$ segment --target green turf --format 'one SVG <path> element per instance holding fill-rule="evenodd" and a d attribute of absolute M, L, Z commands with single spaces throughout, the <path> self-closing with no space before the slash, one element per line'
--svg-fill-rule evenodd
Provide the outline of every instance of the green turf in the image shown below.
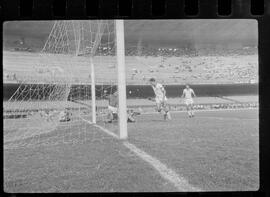
<path fill-rule="evenodd" d="M 102 131 L 82 121 L 76 121 L 65 128 L 64 123 L 59 124 L 56 130 L 20 140 L 4 142 L 4 191 L 9 192 L 99 192 L 122 191 L 177 191 L 174 187 L 166 181 L 150 166 L 125 148 L 121 142 L 109 136 Z M 227 110 L 224 111 L 197 112 L 195 118 L 189 119 L 186 113 L 172 113 L 172 121 L 164 122 L 160 114 L 146 114 L 137 117 L 137 123 L 128 123 L 129 142 L 158 159 L 181 176 L 188 180 L 190 184 L 207 191 L 218 191 L 257 190 L 259 187 L 258 110 Z M 117 124 L 106 124 L 99 122 L 98 124 L 102 125 L 110 130 L 117 131 Z M 11 134 L 17 131 L 5 130 L 4 135 Z"/>
<path fill-rule="evenodd" d="M 146 115 L 141 117 L 138 124 L 129 125 L 129 140 L 138 147 L 144 149 L 150 154 L 158 158 L 188 180 L 192 184 L 204 190 L 211 191 L 227 191 L 250 190 L 257 190 L 259 187 L 259 165 L 258 110 L 245 110 L 229 111 L 198 112 L 194 118 L 188 118 L 186 113 L 172 113 L 173 120 L 169 122 L 162 121 L 162 116 L 154 115 Z"/>
<path fill-rule="evenodd" d="M 18 142 L 14 142 L 16 146 L 10 147 L 10 149 L 4 149 L 4 191 L 7 192 L 110 192 L 119 191 L 128 192 L 139 191 L 143 192 L 152 191 L 175 191 L 175 188 L 162 179 L 157 172 L 129 151 L 118 141 L 112 138 L 101 131 L 90 126 L 82 123 L 82 127 L 88 127 L 88 131 L 84 132 L 79 132 L 76 126 L 65 129 L 59 129 L 53 132 L 41 135 L 34 139 L 28 139 Z"/>

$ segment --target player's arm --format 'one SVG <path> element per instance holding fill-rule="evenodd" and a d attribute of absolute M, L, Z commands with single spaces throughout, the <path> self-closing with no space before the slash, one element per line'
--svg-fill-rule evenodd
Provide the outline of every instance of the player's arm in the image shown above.
<path fill-rule="evenodd" d="M 150 101 L 154 101 L 155 99 L 152 97 L 148 97 L 146 98 Z M 151 87 L 153 88 L 152 84 Z"/>
<path fill-rule="evenodd" d="M 185 90 L 183 90 L 183 92 L 181 96 L 181 98 L 184 98 L 185 94 Z"/>
<path fill-rule="evenodd" d="M 192 90 L 193 97 L 196 97 L 196 95 L 194 91 Z"/>
<path fill-rule="evenodd" d="M 166 91 L 164 87 L 162 85 L 161 89 L 163 94 L 163 100 L 164 100 L 166 95 Z"/>

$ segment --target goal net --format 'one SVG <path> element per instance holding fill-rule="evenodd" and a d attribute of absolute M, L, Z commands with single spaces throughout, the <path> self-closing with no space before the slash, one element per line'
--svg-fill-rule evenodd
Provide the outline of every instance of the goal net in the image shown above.
<path fill-rule="evenodd" d="M 4 105 L 4 130 L 13 130 L 18 133 L 14 136 L 5 135 L 5 142 L 17 140 L 57 130 L 60 126 L 71 130 L 83 132 L 89 130 L 89 124 L 95 123 L 110 130 L 114 135 L 119 136 L 119 127 L 117 121 L 108 124 L 108 97 L 118 89 L 117 83 L 116 33 L 114 20 L 89 20 L 87 21 L 55 21 L 44 47 L 32 63 L 16 91 Z"/>

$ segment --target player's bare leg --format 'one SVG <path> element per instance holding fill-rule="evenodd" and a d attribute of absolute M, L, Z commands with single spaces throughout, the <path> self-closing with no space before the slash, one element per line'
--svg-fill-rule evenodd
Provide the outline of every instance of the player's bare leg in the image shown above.
<path fill-rule="evenodd" d="M 164 103 L 163 101 L 160 106 L 161 113 L 163 114 L 164 120 L 168 119 L 167 118 L 167 116 Z"/>
<path fill-rule="evenodd" d="M 127 122 L 135 122 L 134 116 L 135 114 L 132 110 L 128 110 L 127 112 L 127 116 L 128 116 Z"/>
<path fill-rule="evenodd" d="M 132 117 L 129 113 L 128 116 L 127 122 L 135 122 L 135 119 L 133 117 L 133 115 Z"/>
<path fill-rule="evenodd" d="M 188 103 L 187 108 L 187 112 L 189 117 L 191 118 L 192 116 L 190 108 L 190 105 Z"/>
<path fill-rule="evenodd" d="M 157 111 L 158 112 L 162 114 L 163 114 L 164 117 L 164 121 L 166 118 L 166 114 L 163 108 L 163 104 L 161 103 L 156 103 L 156 105 L 157 109 L 156 107 Z"/>
<path fill-rule="evenodd" d="M 159 104 L 159 110 L 158 111 L 163 114 L 164 120 L 168 119 L 167 118 L 167 116 L 164 106 L 164 102 L 163 102 Z"/>
<path fill-rule="evenodd" d="M 162 112 L 161 105 L 160 103 L 156 103 L 156 108 L 157 112 L 161 113 Z"/>
<path fill-rule="evenodd" d="M 191 111 L 191 117 L 194 117 L 194 113 L 193 104 L 190 105 Z"/>
<path fill-rule="evenodd" d="M 162 108 L 162 113 L 165 121 L 167 118 L 167 114 L 165 110 L 163 109 Z"/>
<path fill-rule="evenodd" d="M 167 119 L 170 120 L 172 119 L 171 116 L 170 112 L 168 111 L 166 111 Z"/>
<path fill-rule="evenodd" d="M 163 104 L 164 116 L 165 121 L 166 119 L 171 120 L 171 115 L 169 111 L 169 107 L 168 107 L 167 103 L 165 103 Z"/>
<path fill-rule="evenodd" d="M 188 105 L 186 105 L 186 110 L 189 116 L 189 112 Z"/>

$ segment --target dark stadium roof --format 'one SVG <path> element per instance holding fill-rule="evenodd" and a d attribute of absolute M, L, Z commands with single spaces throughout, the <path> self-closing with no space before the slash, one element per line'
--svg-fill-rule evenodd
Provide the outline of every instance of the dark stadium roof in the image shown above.
<path fill-rule="evenodd" d="M 213 20 L 125 20 L 125 39 L 126 43 L 136 43 L 140 40 L 144 43 L 148 44 L 159 45 L 181 46 L 183 44 L 193 44 L 199 46 L 203 44 L 218 45 L 228 45 L 253 46 L 257 45 L 258 40 L 257 29 L 257 24 L 256 20 L 236 19 L 221 19 L 217 20 L 211 19 Z M 4 38 L 10 36 L 23 37 L 27 38 L 29 37 L 39 39 L 45 41 L 52 27 L 54 21 L 30 21 L 18 22 L 14 22 L 8 22 L 4 23 Z"/>

